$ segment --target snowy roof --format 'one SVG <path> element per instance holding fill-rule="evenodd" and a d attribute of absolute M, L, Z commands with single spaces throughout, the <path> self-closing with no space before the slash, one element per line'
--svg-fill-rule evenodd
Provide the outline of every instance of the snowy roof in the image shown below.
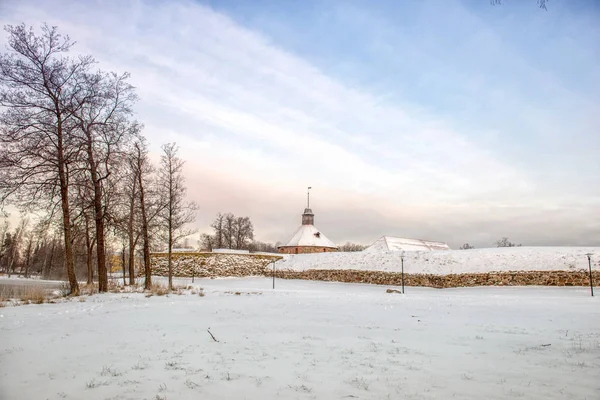
<path fill-rule="evenodd" d="M 337 248 L 338 247 L 323 234 L 313 225 L 301 225 L 294 234 L 287 244 L 279 247 L 294 247 L 298 246 L 321 247 Z"/>
<path fill-rule="evenodd" d="M 174 253 L 195 252 L 199 249 L 195 248 L 191 248 L 187 247 L 189 248 L 173 248 L 172 251 Z M 166 248 L 164 251 L 165 253 L 169 251 Z"/>
<path fill-rule="evenodd" d="M 383 236 L 366 249 L 363 251 L 368 252 L 397 251 L 421 251 L 444 250 L 450 250 L 449 246 L 445 243 L 441 242 L 429 241 L 418 239 L 410 239 L 387 236 Z"/>
<path fill-rule="evenodd" d="M 213 249 L 212 252 L 214 253 L 218 253 L 237 254 L 249 254 L 249 250 L 233 249 L 219 248 L 217 249 Z"/>

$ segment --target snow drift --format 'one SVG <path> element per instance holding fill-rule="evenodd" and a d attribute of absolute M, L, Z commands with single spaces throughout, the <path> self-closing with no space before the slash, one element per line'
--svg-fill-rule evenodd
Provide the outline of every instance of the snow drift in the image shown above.
<path fill-rule="evenodd" d="M 433 274 L 437 275 L 513 271 L 576 271 L 589 268 L 586 253 L 592 253 L 593 268 L 600 268 L 600 247 L 514 247 L 510 248 L 501 248 L 437 251 L 423 251 L 405 252 L 404 257 L 404 272 L 410 274 Z M 282 260 L 277 262 L 277 269 L 300 271 L 315 269 L 320 270 L 356 270 L 400 272 L 401 268 L 401 252 L 384 251 L 382 252 L 347 252 L 286 255 Z"/>

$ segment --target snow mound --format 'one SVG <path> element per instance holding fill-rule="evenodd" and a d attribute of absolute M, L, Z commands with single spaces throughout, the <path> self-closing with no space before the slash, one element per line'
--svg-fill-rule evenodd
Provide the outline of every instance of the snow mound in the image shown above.
<path fill-rule="evenodd" d="M 600 268 L 600 247 L 514 247 L 512 248 L 501 248 L 437 251 L 412 251 L 404 254 L 404 272 L 415 274 L 419 273 L 440 275 L 470 273 L 483 273 L 497 271 L 575 271 L 589 268 L 586 253 L 592 253 L 593 267 Z M 325 270 L 338 270 L 342 269 L 396 272 L 401 272 L 401 252 L 395 251 L 369 252 L 357 252 L 318 253 L 290 255 L 277 262 L 277 268 L 298 271 L 314 269 Z"/>
<path fill-rule="evenodd" d="M 363 251 L 368 252 L 397 251 L 421 251 L 444 250 L 450 250 L 449 246 L 445 243 L 441 242 L 423 240 L 419 239 L 410 239 L 388 236 L 383 236 L 366 249 Z"/>

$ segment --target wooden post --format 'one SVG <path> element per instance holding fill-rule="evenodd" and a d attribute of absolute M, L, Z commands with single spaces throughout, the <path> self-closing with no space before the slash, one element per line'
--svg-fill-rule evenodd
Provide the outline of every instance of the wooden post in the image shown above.
<path fill-rule="evenodd" d="M 402 294 L 404 294 L 404 255 L 401 255 L 401 271 L 402 289 Z"/>
<path fill-rule="evenodd" d="M 588 259 L 589 272 L 590 288 L 592 298 L 594 296 L 593 285 L 593 278 L 591 264 L 591 253 L 587 253 L 589 254 L 586 254 Z"/>

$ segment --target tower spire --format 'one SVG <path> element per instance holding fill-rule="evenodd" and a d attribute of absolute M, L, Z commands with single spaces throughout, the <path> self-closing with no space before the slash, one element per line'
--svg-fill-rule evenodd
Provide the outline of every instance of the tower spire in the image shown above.
<path fill-rule="evenodd" d="M 302 225 L 314 225 L 314 215 L 311 209 L 310 208 L 310 189 L 313 187 L 308 187 L 307 194 L 307 206 L 302 215 Z"/>

